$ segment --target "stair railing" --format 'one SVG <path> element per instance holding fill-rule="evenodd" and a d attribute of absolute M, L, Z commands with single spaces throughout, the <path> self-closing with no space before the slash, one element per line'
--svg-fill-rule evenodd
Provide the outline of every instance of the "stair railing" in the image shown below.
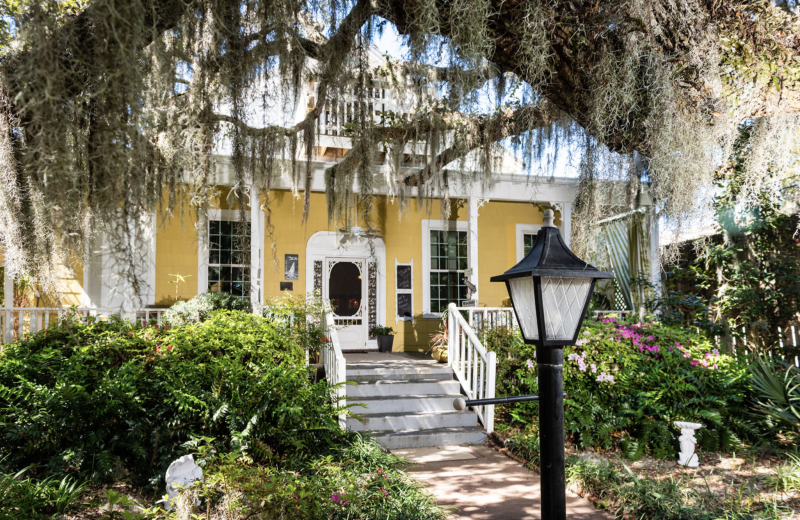
<path fill-rule="evenodd" d="M 344 384 L 346 381 L 346 361 L 343 355 L 332 312 L 329 310 L 325 312 L 324 325 L 328 342 L 323 342 L 322 351 L 322 358 L 327 382 L 330 387 L 335 387 L 333 396 L 336 401 L 337 406 L 346 406 L 346 389 Z M 345 429 L 346 421 L 346 415 L 342 413 L 339 417 L 340 428 Z"/>
<path fill-rule="evenodd" d="M 469 400 L 495 398 L 496 371 L 496 354 L 486 350 L 474 330 L 460 312 L 455 303 L 450 303 L 448 307 L 448 363 L 454 371 Z M 491 433 L 494 428 L 494 405 L 483 405 L 474 408 L 477 413 L 487 432 Z"/>

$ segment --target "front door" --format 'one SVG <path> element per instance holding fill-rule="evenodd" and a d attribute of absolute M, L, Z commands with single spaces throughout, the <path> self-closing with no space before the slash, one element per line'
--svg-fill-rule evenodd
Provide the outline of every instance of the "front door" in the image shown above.
<path fill-rule="evenodd" d="M 341 347 L 344 350 L 365 350 L 368 337 L 367 323 L 368 319 L 367 276 L 365 259 L 351 258 L 327 258 L 326 263 L 326 278 L 323 284 L 323 298 L 327 299 L 331 305 Z"/>

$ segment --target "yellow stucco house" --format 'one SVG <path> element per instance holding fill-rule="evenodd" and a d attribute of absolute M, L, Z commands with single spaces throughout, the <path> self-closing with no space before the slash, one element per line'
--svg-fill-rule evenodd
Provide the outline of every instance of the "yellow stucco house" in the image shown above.
<path fill-rule="evenodd" d="M 508 305 L 505 284 L 490 283 L 490 277 L 504 272 L 524 257 L 541 225 L 544 208 L 555 209 L 555 223 L 569 245 L 571 231 L 571 210 L 578 186 L 578 178 L 534 178 L 525 174 L 524 165 L 507 151 L 501 150 L 496 174 L 488 186 L 449 187 L 450 219 L 441 221 L 441 199 L 417 201 L 415 187 L 403 194 L 409 202 L 402 212 L 396 190 L 387 185 L 377 188 L 372 224 L 375 230 L 330 225 L 326 211 L 324 170 L 346 154 L 351 144 L 343 129 L 351 106 L 344 102 L 327 107 L 320 117 L 320 130 L 312 166 L 311 207 L 308 221 L 302 222 L 303 192 L 293 192 L 288 178 L 280 181 L 270 192 L 268 206 L 263 199 L 246 207 L 247 225 L 237 225 L 241 212 L 227 202 L 233 179 L 230 157 L 223 152 L 217 157 L 217 195 L 209 212 L 209 248 L 202 246 L 195 230 L 197 215 L 187 202 L 167 221 L 152 217 L 152 241 L 144 246 L 141 270 L 145 283 L 142 305 L 155 310 L 208 291 L 225 291 L 250 297 L 255 302 L 263 302 L 286 291 L 299 295 L 317 291 L 334 305 L 338 323 L 348 325 L 338 333 L 344 350 L 366 350 L 378 348 L 369 331 L 376 325 L 392 326 L 397 332 L 394 350 L 428 350 L 431 335 L 440 327 L 441 315 L 452 301 L 461 306 L 498 307 Z M 101 238 L 84 263 L 65 276 L 60 302 L 35 299 L 33 307 L 74 306 L 106 310 L 131 310 L 132 299 Z M 376 86 L 371 111 L 407 111 L 402 101 L 393 100 L 390 89 Z M 314 84 L 310 84 L 296 108 L 299 119 L 313 102 Z M 5 281 L 5 308 L 12 309 L 11 282 Z M 649 249 L 653 258 L 657 252 L 657 233 L 651 233 Z M 376 177 L 386 179 L 388 165 L 376 164 Z M 415 151 L 409 153 L 413 165 Z"/>

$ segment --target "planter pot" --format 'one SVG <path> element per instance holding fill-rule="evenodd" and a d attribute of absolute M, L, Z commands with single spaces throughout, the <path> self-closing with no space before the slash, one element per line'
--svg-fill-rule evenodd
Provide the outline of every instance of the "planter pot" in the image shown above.
<path fill-rule="evenodd" d="M 393 341 L 394 337 L 393 335 L 380 335 L 376 337 L 379 349 L 379 352 L 392 352 Z"/>

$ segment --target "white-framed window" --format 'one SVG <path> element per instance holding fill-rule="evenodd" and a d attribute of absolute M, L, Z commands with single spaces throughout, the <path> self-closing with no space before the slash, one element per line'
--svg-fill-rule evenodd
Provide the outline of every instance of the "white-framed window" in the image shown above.
<path fill-rule="evenodd" d="M 223 292 L 245 297 L 250 295 L 250 238 L 251 234 L 250 222 L 246 222 L 222 220 L 209 220 L 208 272 L 207 287 L 208 292 Z"/>
<path fill-rule="evenodd" d="M 535 241 L 537 233 L 541 229 L 541 225 L 527 224 L 516 224 L 516 262 L 521 261 L 527 254 Z"/>
<path fill-rule="evenodd" d="M 245 222 L 239 222 L 240 212 L 233 210 L 209 210 L 208 233 L 209 240 L 207 250 L 201 250 L 198 256 L 198 293 L 213 292 L 223 292 L 248 297 L 251 289 L 251 227 L 249 211 Z"/>
<path fill-rule="evenodd" d="M 445 221 L 423 220 L 422 226 L 423 254 L 423 318 L 439 318 L 447 309 L 448 304 L 452 302 L 460 305 L 467 297 L 467 287 L 464 283 L 464 272 L 470 265 L 468 254 L 468 223 L 464 221 Z"/>
<path fill-rule="evenodd" d="M 395 258 L 395 275 L 396 323 L 400 321 L 414 321 L 413 296 L 414 279 L 413 276 L 413 259 L 407 263 L 401 263 Z"/>

